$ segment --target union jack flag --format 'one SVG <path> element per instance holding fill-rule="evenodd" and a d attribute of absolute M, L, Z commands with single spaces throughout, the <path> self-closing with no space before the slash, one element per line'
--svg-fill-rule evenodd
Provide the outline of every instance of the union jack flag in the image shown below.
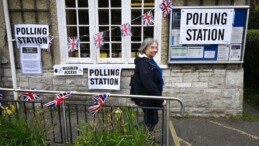
<path fill-rule="evenodd" d="M 104 104 L 104 103 L 108 97 L 110 95 L 103 93 L 105 94 L 96 94 L 94 97 L 94 104 L 88 108 L 89 112 L 93 115 L 95 115 L 101 108 Z"/>
<path fill-rule="evenodd" d="M 148 26 L 153 24 L 154 22 L 154 20 L 153 15 L 151 11 L 146 12 L 143 16 L 142 14 L 142 19 L 144 22 L 144 26 Z"/>
<path fill-rule="evenodd" d="M 71 95 L 71 92 L 65 92 L 58 94 L 56 97 L 56 99 L 45 104 L 43 105 L 45 106 L 54 108 L 58 106 L 66 99 Z"/>
<path fill-rule="evenodd" d="M 131 36 L 132 35 L 131 30 L 131 25 L 128 23 L 126 23 L 122 25 L 121 26 L 120 28 L 122 36 Z"/>
<path fill-rule="evenodd" d="M 172 7 L 173 9 L 173 4 L 171 0 L 163 0 L 163 4 L 162 2 L 159 6 L 163 12 L 164 16 L 164 17 L 170 14 Z"/>
<path fill-rule="evenodd" d="M 49 36 L 49 43 L 47 51 L 50 52 L 51 46 L 52 46 L 52 42 L 54 38 L 53 36 Z"/>
<path fill-rule="evenodd" d="M 104 46 L 103 32 L 100 32 L 94 35 L 94 40 L 95 48 L 97 49 L 101 47 L 103 44 Z"/>
<path fill-rule="evenodd" d="M 72 37 L 70 38 L 69 36 L 68 41 L 68 52 L 73 52 L 77 50 L 78 50 L 79 46 L 79 41 L 80 41 L 78 37 Z"/>
<path fill-rule="evenodd" d="M 29 93 L 24 93 L 22 96 L 23 100 L 25 101 L 29 101 L 40 100 L 41 99 L 39 95 L 32 92 L 27 92 Z"/>

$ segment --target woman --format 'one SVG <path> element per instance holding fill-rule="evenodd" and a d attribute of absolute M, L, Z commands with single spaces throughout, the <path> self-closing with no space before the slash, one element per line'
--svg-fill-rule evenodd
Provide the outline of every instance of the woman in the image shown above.
<path fill-rule="evenodd" d="M 158 42 L 152 38 L 148 38 L 143 41 L 143 42 L 140 47 L 138 51 L 139 51 L 138 57 L 135 58 L 135 68 L 134 75 L 131 80 L 131 94 L 138 95 L 158 96 L 162 96 L 163 83 L 162 72 L 161 68 L 157 65 L 153 58 L 157 53 L 158 49 Z M 151 132 L 157 123 L 158 123 L 159 119 L 158 114 L 158 110 L 156 109 L 152 109 L 142 108 L 142 109 L 144 113 L 144 122 L 147 127 Z M 154 99 L 134 98 L 136 99 L 132 99 L 138 106 L 151 107 L 160 107 L 165 105 L 166 104 L 164 100 L 160 99 Z"/>

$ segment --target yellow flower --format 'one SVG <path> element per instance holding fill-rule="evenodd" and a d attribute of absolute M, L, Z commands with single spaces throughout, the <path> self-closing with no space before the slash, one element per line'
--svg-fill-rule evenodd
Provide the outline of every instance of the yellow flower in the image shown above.
<path fill-rule="evenodd" d="M 115 112 L 115 117 L 117 120 L 120 119 L 122 112 L 122 111 L 119 107 L 115 110 L 114 114 Z"/>
<path fill-rule="evenodd" d="M 15 112 L 15 106 L 11 104 L 8 104 L 8 106 L 1 106 L 1 107 L 3 110 L 4 111 L 4 115 L 8 115 L 9 116 L 14 114 Z"/>

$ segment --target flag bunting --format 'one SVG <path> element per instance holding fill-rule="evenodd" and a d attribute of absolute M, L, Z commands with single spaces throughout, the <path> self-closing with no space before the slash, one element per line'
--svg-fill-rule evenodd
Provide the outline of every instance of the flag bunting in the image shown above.
<path fill-rule="evenodd" d="M 104 44 L 103 33 L 104 32 L 100 32 L 94 35 L 94 40 L 95 48 L 98 49 Z"/>
<path fill-rule="evenodd" d="M 142 17 L 143 22 L 144 26 L 148 26 L 153 24 L 154 22 L 154 20 L 153 15 L 151 11 L 149 11 L 145 13 Z"/>
<path fill-rule="evenodd" d="M 74 51 L 78 50 L 79 46 L 79 38 L 77 37 L 69 37 L 68 40 L 68 52 L 76 52 Z"/>
<path fill-rule="evenodd" d="M 56 99 L 45 104 L 43 105 L 45 106 L 54 108 L 58 106 L 66 99 L 71 95 L 71 92 L 63 92 L 59 94 L 56 96 Z"/>
<path fill-rule="evenodd" d="M 94 97 L 94 104 L 88 108 L 89 112 L 93 115 L 94 115 L 101 109 L 104 104 L 104 103 L 107 99 L 109 95 L 105 93 L 103 94 L 96 94 Z"/>
<path fill-rule="evenodd" d="M 121 35 L 124 36 L 131 36 L 132 35 L 131 31 L 131 27 L 130 23 L 126 23 L 122 25 L 121 25 L 120 29 L 121 31 Z"/>
<path fill-rule="evenodd" d="M 159 6 L 160 8 L 163 12 L 164 17 L 165 17 L 170 14 L 172 7 L 173 9 L 173 4 L 171 0 L 163 0 L 163 4 L 162 2 Z"/>
<path fill-rule="evenodd" d="M 22 99 L 25 101 L 29 101 L 40 100 L 41 98 L 39 94 L 36 94 L 32 92 L 30 92 L 22 94 Z"/>

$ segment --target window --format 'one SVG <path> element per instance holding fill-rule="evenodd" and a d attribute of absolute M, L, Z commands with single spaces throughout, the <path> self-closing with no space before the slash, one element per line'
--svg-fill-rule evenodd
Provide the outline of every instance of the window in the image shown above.
<path fill-rule="evenodd" d="M 163 0 L 154 1 L 156 0 L 82 0 L 65 0 L 63 1 L 57 1 L 58 10 L 59 34 L 61 57 L 61 63 L 79 63 L 102 64 L 110 63 L 123 64 L 131 64 L 137 55 L 137 51 L 144 38 L 149 37 L 154 37 L 161 43 L 161 33 L 162 13 L 158 6 Z M 141 15 L 151 10 L 155 20 L 155 24 L 150 26 L 144 27 Z M 77 37 L 81 39 L 78 46 L 78 50 L 71 52 L 68 51 L 67 39 L 71 37 Z M 99 32 L 103 32 L 104 44 L 101 48 L 95 49 L 93 35 Z M 133 36 L 121 37 L 120 26 L 125 23 L 131 23 L 132 35 Z M 157 56 L 158 63 L 160 59 L 160 50 Z"/>

